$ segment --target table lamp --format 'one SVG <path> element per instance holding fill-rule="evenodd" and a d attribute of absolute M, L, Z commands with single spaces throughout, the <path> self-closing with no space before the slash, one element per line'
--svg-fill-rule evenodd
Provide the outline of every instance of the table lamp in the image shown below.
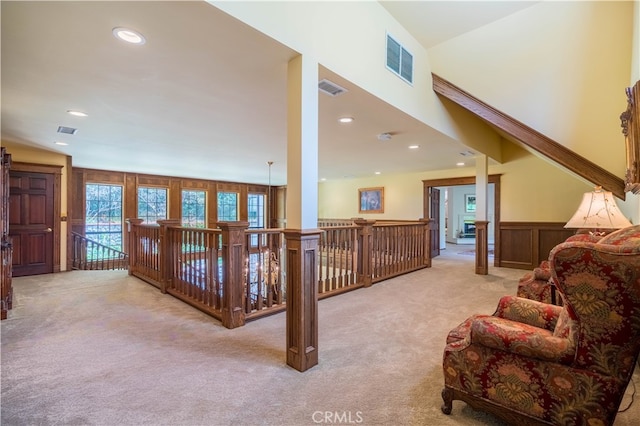
<path fill-rule="evenodd" d="M 622 213 L 619 209 L 612 193 L 607 191 L 603 191 L 601 186 L 596 186 L 593 192 L 584 193 L 583 198 L 577 210 L 563 228 L 571 228 L 588 229 L 591 234 L 598 235 L 603 235 L 613 230 L 631 226 L 632 224 Z"/>

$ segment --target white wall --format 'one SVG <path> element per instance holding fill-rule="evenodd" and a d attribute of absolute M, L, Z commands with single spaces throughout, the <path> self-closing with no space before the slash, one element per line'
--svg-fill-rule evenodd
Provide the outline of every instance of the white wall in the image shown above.
<path fill-rule="evenodd" d="M 490 165 L 489 173 L 502 173 L 501 216 L 504 221 L 565 221 L 572 215 L 584 192 L 591 190 L 593 185 L 508 143 L 497 144 L 495 135 L 464 111 L 447 110 L 432 90 L 431 71 L 623 178 L 625 169 L 624 140 L 620 131 L 619 115 L 626 107 L 624 88 L 628 85 L 633 37 L 634 4 L 629 2 L 541 2 L 496 22 L 460 36 L 425 51 L 391 16 L 379 3 L 371 1 L 357 2 L 316 2 L 211 2 L 215 6 L 303 54 L 310 54 L 324 66 L 385 101 L 468 146 L 484 148 L 478 150 L 504 163 Z M 319 183 L 319 218 L 357 217 L 357 188 L 385 186 L 385 212 L 371 218 L 415 219 L 422 216 L 422 179 L 474 175 L 475 171 L 457 169 L 424 173 Z M 416 78 L 413 87 L 404 84 L 383 66 L 384 37 L 388 30 L 414 53 Z"/>
<path fill-rule="evenodd" d="M 620 127 L 620 113 L 626 109 L 625 89 L 628 85 L 632 61 L 630 56 L 633 33 L 633 3 L 600 1 L 552 2 L 545 1 L 536 4 L 517 13 L 433 47 L 428 51 L 433 71 L 477 97 L 617 175 L 623 178 L 625 170 L 625 149 Z"/>

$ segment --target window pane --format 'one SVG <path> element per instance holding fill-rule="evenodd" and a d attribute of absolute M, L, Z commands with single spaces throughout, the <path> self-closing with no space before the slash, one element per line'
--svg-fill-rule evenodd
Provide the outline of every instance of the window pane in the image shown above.
<path fill-rule="evenodd" d="M 144 219 L 145 223 L 153 223 L 158 220 L 167 219 L 167 189 L 165 188 L 138 187 L 138 218 Z"/>
<path fill-rule="evenodd" d="M 186 227 L 199 228 L 206 228 L 206 195 L 205 191 L 189 190 L 182 190 L 182 225 Z"/>
<path fill-rule="evenodd" d="M 265 228 L 265 207 L 264 209 L 265 201 L 265 194 L 248 194 L 248 214 L 249 228 Z"/>
<path fill-rule="evenodd" d="M 218 192 L 217 199 L 218 197 L 218 221 L 238 221 L 237 206 L 238 205 L 237 198 L 238 198 L 237 193 L 223 192 Z"/>
<path fill-rule="evenodd" d="M 86 203 L 85 234 L 87 238 L 117 250 L 122 250 L 122 236 L 123 230 L 122 207 L 122 186 L 98 184 L 86 184 Z"/>

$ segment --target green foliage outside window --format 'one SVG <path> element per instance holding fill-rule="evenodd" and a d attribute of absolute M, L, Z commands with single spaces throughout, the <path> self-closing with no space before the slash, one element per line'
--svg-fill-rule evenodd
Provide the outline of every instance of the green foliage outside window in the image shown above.
<path fill-rule="evenodd" d="M 158 220 L 167 219 L 167 188 L 138 187 L 138 213 L 137 217 L 144 220 L 144 222 L 150 224 L 154 223 Z"/>
<path fill-rule="evenodd" d="M 265 211 L 264 207 L 265 203 L 265 194 L 248 194 L 248 214 L 249 228 L 253 228 L 260 229 L 265 227 Z"/>
<path fill-rule="evenodd" d="M 186 227 L 197 228 L 206 228 L 206 195 L 205 191 L 189 190 L 182 190 L 182 225 Z"/>
<path fill-rule="evenodd" d="M 86 184 L 86 199 L 85 232 L 86 237 L 101 244 L 117 250 L 122 250 L 123 227 L 122 208 L 123 190 L 122 186 L 116 185 L 94 184 Z M 87 253 L 90 260 L 92 257 L 91 253 Z"/>
<path fill-rule="evenodd" d="M 229 192 L 218 192 L 217 196 L 218 204 L 218 221 L 238 221 L 238 194 Z"/>

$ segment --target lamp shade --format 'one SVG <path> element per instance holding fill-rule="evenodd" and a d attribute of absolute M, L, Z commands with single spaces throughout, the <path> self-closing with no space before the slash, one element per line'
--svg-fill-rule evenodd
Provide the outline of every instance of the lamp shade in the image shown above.
<path fill-rule="evenodd" d="M 633 225 L 630 221 L 625 217 L 619 209 L 612 193 L 611 192 L 603 191 L 600 187 L 596 187 L 595 191 L 584 193 L 582 201 L 577 210 L 564 227 L 569 228 L 604 229 L 618 229 Z"/>

